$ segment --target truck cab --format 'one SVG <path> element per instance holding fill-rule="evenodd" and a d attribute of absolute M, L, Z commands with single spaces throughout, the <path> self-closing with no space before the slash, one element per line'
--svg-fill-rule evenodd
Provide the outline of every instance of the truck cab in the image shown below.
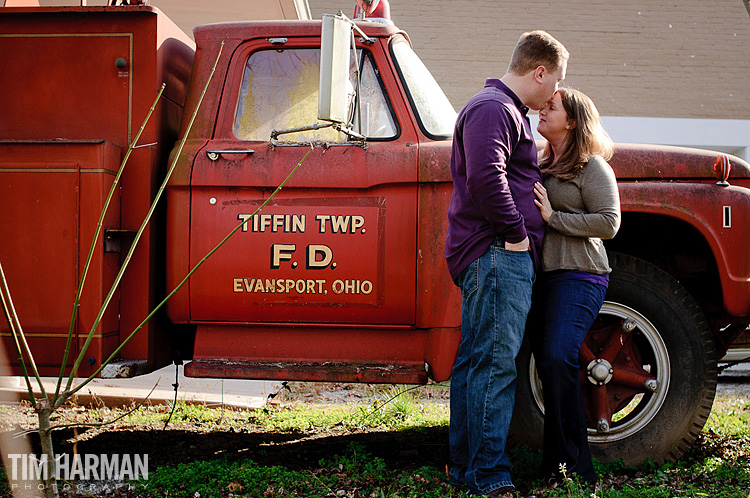
<path fill-rule="evenodd" d="M 200 114 L 217 118 L 197 120 L 168 189 L 168 284 L 174 284 L 240 222 L 243 227 L 192 276 L 187 287 L 168 303 L 171 321 L 196 326 L 194 359 L 186 368 L 187 375 L 377 382 L 387 379 L 408 382 L 426 382 L 428 371 L 436 380 L 447 380 L 460 334 L 459 298 L 446 269 L 441 250 L 451 186 L 447 169 L 455 111 L 412 49 L 406 34 L 389 23 L 361 22 L 368 39 L 359 38 L 349 69 L 352 83 L 358 81 L 352 119 L 354 136 L 329 127 L 275 134 L 282 130 L 293 130 L 317 123 L 321 22 L 223 24 L 195 29 L 198 52 L 205 51 L 204 61 L 212 61 L 225 44 Z M 270 202 L 255 213 L 304 157 L 304 161 Z M 192 86 L 201 89 L 206 71 L 196 70 Z M 449 354 L 436 353 L 450 343 Z"/>

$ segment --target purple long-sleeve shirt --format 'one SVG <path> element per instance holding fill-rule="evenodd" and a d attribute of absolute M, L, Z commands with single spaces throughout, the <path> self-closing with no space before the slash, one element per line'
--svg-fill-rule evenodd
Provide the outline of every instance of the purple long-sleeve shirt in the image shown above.
<path fill-rule="evenodd" d="M 528 109 L 510 89 L 498 79 L 488 79 L 483 89 L 468 101 L 458 116 L 454 133 L 451 161 L 451 171 L 454 187 L 449 208 L 449 223 L 445 252 L 449 270 L 454 282 L 470 263 L 485 253 L 496 238 L 512 243 L 520 242 L 528 235 L 534 261 L 537 268 L 544 231 L 544 223 L 539 210 L 534 203 L 533 183 L 543 181 L 537 161 L 537 151 L 527 115 Z"/>

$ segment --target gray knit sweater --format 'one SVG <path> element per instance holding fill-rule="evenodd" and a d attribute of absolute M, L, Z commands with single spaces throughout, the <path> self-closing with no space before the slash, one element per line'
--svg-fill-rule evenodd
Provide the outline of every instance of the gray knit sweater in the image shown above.
<path fill-rule="evenodd" d="M 593 155 L 581 170 L 580 175 L 572 180 L 561 180 L 551 175 L 545 175 L 544 184 L 554 211 L 547 225 L 542 250 L 542 271 L 564 270 L 581 270 L 598 274 L 605 274 L 611 271 L 602 239 L 612 239 L 619 229 L 621 219 L 619 194 L 613 170 L 602 157 Z"/>

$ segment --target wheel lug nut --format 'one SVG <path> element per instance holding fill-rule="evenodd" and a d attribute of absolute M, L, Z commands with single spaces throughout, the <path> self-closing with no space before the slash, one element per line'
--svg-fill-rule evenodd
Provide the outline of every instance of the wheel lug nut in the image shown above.
<path fill-rule="evenodd" d="M 609 426 L 609 422 L 604 418 L 602 418 L 598 420 L 597 425 L 597 431 L 601 433 L 604 433 L 609 432 L 610 427 Z"/>

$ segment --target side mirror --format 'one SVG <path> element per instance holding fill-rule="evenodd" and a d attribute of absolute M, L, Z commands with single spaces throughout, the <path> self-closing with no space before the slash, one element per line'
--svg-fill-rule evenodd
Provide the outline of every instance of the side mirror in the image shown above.
<path fill-rule="evenodd" d="M 322 20 L 320 74 L 319 87 L 318 119 L 338 123 L 346 124 L 348 120 L 350 95 L 353 89 L 349 78 L 352 23 L 341 17 L 324 13 Z"/>

